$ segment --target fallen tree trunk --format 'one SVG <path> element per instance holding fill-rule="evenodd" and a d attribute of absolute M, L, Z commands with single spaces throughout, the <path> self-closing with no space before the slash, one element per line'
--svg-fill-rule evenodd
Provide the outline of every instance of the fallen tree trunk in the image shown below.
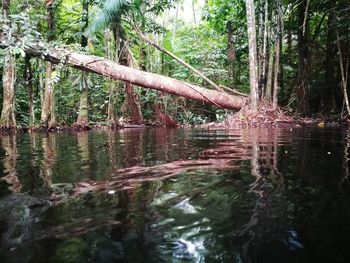
<path fill-rule="evenodd" d="M 111 78 L 111 79 L 124 81 L 142 87 L 149 88 L 195 100 L 206 103 L 212 104 L 222 108 L 239 110 L 245 103 L 247 98 L 231 95 L 225 93 L 207 89 L 191 84 L 158 74 L 150 73 L 132 68 L 120 65 L 114 62 L 101 57 L 93 56 L 58 48 L 45 48 L 38 46 L 26 47 L 25 52 L 31 55 L 42 57 L 46 60 L 57 64 L 60 63 L 86 71 L 93 72 Z M 4 48 L 8 47 L 3 39 L 0 39 L 0 47 Z"/>

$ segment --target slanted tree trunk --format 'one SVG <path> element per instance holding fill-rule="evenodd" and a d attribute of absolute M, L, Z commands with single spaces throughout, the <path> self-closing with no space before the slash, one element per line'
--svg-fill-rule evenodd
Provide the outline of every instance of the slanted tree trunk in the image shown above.
<path fill-rule="evenodd" d="M 33 74 L 30 60 L 30 56 L 26 55 L 25 60 L 24 78 L 26 87 L 27 87 L 28 93 L 28 108 L 29 122 L 29 126 L 33 126 L 35 121 L 34 109 L 33 94 Z"/>
<path fill-rule="evenodd" d="M 3 99 L 1 116 L 0 121 L 0 126 L 7 128 L 16 128 L 15 107 L 15 77 L 16 79 L 15 70 L 15 57 L 7 50 L 4 57 L 3 80 Z M 5 19 L 9 19 L 10 0 L 4 0 L 2 8 L 3 16 Z M 9 30 L 4 29 L 4 32 L 7 32 Z M 11 26 L 7 24 L 3 26 Z"/>
<path fill-rule="evenodd" d="M 82 54 L 63 49 L 55 48 L 44 48 L 34 44 L 33 46 L 25 48 L 25 52 L 30 55 L 43 57 L 46 60 L 56 63 L 63 63 L 68 66 L 74 67 L 85 71 L 92 72 L 117 80 L 125 81 L 138 86 L 158 90 L 167 93 L 176 95 L 206 103 L 212 104 L 222 108 L 239 110 L 246 102 L 245 97 L 241 96 L 230 95 L 225 93 L 207 89 L 188 83 L 164 76 L 158 74 L 150 73 L 124 66 L 117 64 L 119 63 L 95 56 Z M 0 36 L 0 48 L 5 48 L 9 46 L 6 36 Z"/>
<path fill-rule="evenodd" d="M 252 111 L 257 111 L 258 103 L 258 68 L 257 51 L 256 36 L 256 32 L 255 13 L 254 0 L 246 0 L 247 25 L 248 32 L 249 50 L 249 61 L 250 83 L 250 106 Z"/>
<path fill-rule="evenodd" d="M 80 99 L 78 117 L 76 123 L 78 125 L 84 126 L 88 126 L 89 119 L 88 118 L 88 98 L 89 94 L 88 89 L 88 73 L 83 72 L 81 76 L 81 88 Z M 87 47 L 88 41 L 84 34 L 88 26 L 89 6 L 89 1 L 87 0 L 82 0 L 82 30 L 81 43 L 81 47 L 83 50 Z"/>
<path fill-rule="evenodd" d="M 146 35 L 134 24 L 134 29 L 140 38 L 152 46 L 171 57 L 193 72 L 198 76 L 204 80 L 211 86 L 217 90 L 223 92 L 224 92 L 222 88 L 206 77 L 203 73 L 196 69 L 186 62 L 174 54 L 163 47 L 159 45 L 152 40 Z"/>

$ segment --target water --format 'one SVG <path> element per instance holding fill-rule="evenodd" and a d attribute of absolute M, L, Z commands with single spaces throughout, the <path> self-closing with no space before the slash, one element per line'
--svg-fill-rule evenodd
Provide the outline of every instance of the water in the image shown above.
<path fill-rule="evenodd" d="M 131 130 L 51 134 L 20 134 L 16 136 L 1 136 L 0 141 L 0 225 L 1 241 L 0 254 L 1 262 L 350 262 L 350 214 L 349 165 L 350 131 L 321 129 L 230 130 L 172 129 L 129 129 Z"/>

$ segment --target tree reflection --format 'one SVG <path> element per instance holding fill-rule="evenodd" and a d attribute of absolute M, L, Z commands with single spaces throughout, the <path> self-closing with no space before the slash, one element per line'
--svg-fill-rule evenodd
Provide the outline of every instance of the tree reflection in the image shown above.
<path fill-rule="evenodd" d="M 17 193 L 21 192 L 22 186 L 22 185 L 18 178 L 17 173 L 16 167 L 17 161 L 17 146 L 16 135 L 12 134 L 13 135 L 2 136 L 1 139 L 1 144 L 3 149 L 5 150 L 5 154 L 3 158 L 3 165 L 5 174 L 6 174 L 2 179 L 6 181 L 9 185 L 8 189 L 13 193 Z"/>

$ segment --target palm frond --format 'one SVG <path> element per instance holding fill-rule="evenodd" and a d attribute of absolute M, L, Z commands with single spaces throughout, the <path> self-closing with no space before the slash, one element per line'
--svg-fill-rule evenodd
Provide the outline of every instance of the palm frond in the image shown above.
<path fill-rule="evenodd" d="M 113 23 L 118 23 L 119 20 L 120 22 L 120 17 L 122 13 L 130 3 L 130 0 L 106 0 L 103 5 L 103 6 L 97 13 L 89 27 L 85 33 L 85 35 L 90 37 L 98 31 L 102 30 L 108 26 Z"/>

